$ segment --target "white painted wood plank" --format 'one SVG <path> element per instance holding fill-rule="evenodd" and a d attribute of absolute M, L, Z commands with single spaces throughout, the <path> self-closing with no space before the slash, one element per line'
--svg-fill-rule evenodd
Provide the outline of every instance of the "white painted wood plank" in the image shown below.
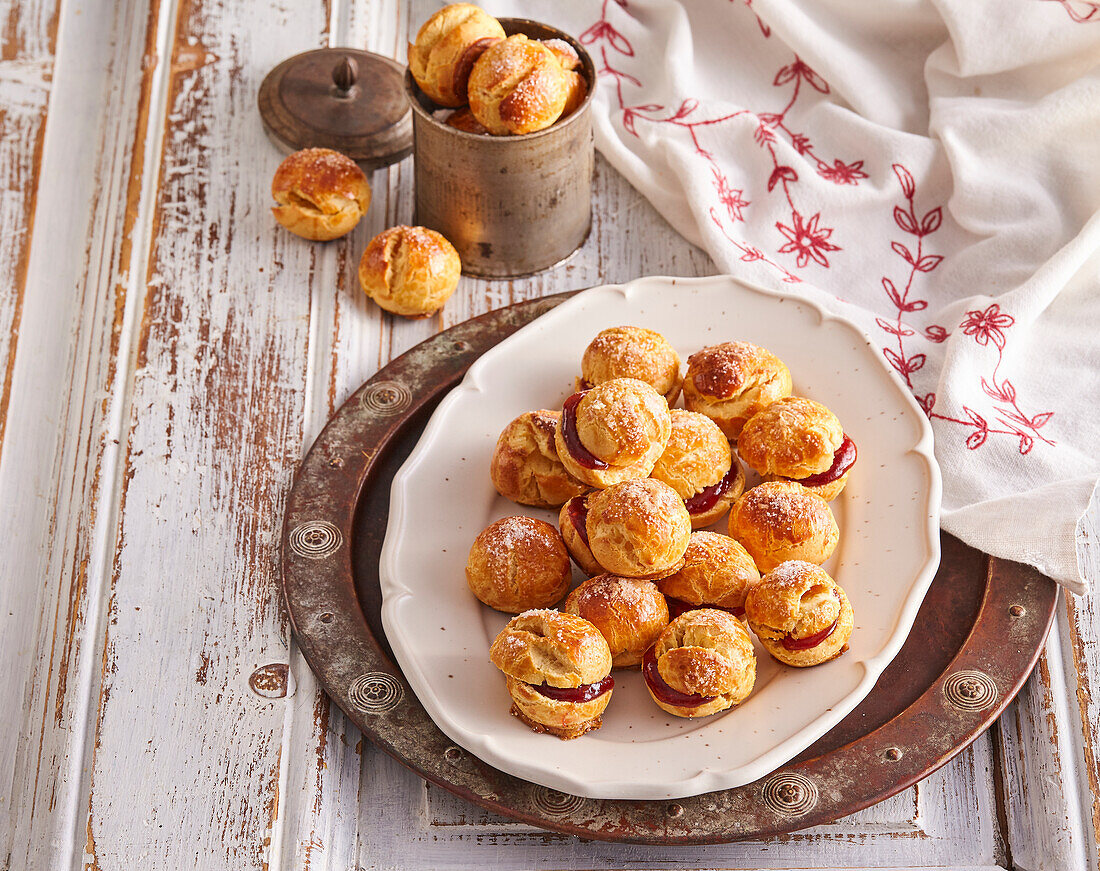
<path fill-rule="evenodd" d="M 4 790 L 12 801 L 0 842 L 0 855 L 11 868 L 69 867 L 85 845 L 85 764 L 96 719 L 88 704 L 98 680 L 97 626 L 109 553 L 103 546 L 111 537 L 112 464 L 116 446 L 111 429 L 125 394 L 128 251 L 139 216 L 145 131 L 140 110 L 155 70 L 145 62 L 148 7 L 121 3 L 93 15 L 78 2 L 69 2 L 45 23 L 51 37 L 57 27 L 60 52 L 54 71 L 34 224 L 19 345 L 12 370 L 12 391 L 0 468 L 0 528 L 14 531 L 4 558 L 6 577 L 0 588 L 4 698 L 24 702 L 1 736 Z"/>

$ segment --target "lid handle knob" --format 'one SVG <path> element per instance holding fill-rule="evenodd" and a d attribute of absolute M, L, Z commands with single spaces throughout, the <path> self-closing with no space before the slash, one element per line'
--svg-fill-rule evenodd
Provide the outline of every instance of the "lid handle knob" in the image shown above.
<path fill-rule="evenodd" d="M 354 86 L 358 77 L 358 65 L 355 59 L 345 54 L 333 69 L 332 74 L 333 82 L 336 88 L 338 96 L 347 96 Z"/>

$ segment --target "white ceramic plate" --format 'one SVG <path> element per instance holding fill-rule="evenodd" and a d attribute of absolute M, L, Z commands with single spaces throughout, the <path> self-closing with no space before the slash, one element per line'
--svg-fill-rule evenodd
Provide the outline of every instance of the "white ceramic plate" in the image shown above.
<path fill-rule="evenodd" d="M 940 482 L 927 418 L 857 327 L 798 300 L 747 286 L 729 277 L 678 279 L 656 277 L 584 291 L 528 325 L 483 355 L 435 411 L 418 445 L 393 480 L 389 523 L 380 566 L 383 626 L 402 670 L 434 722 L 459 745 L 499 769 L 542 785 L 593 798 L 651 799 L 684 797 L 755 781 L 802 751 L 857 706 L 901 647 L 938 565 Z M 765 346 L 788 363 L 797 393 L 825 402 L 837 415 L 859 448 L 859 459 L 844 493 L 833 504 L 842 537 L 827 567 L 849 596 L 856 616 L 849 652 L 833 662 L 806 670 L 780 666 L 758 647 L 757 681 L 752 695 L 734 710 L 695 721 L 668 716 L 652 703 L 637 671 L 615 671 L 616 686 L 600 730 L 570 742 L 535 733 L 511 716 L 504 678 L 488 659 L 488 647 L 508 618 L 480 604 L 466 588 L 463 565 L 474 537 L 491 521 L 520 512 L 556 523 L 556 513 L 518 506 L 497 495 L 487 472 L 497 436 L 509 421 L 526 410 L 558 407 L 571 391 L 584 348 L 599 330 L 624 323 L 661 330 L 683 358 L 705 345 L 738 338 Z"/>

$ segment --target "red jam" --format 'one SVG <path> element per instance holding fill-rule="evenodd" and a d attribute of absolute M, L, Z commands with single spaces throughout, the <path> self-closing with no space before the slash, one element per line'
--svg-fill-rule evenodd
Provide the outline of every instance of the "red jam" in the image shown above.
<path fill-rule="evenodd" d="M 735 463 L 721 480 L 715 484 L 707 488 L 684 502 L 689 514 L 701 514 L 711 510 L 724 493 L 729 490 L 733 483 L 738 478 L 739 466 Z"/>
<path fill-rule="evenodd" d="M 644 678 L 653 695 L 666 704 L 679 707 L 696 707 L 712 701 L 715 697 L 703 696 L 699 694 L 687 694 L 677 691 L 666 683 L 659 673 L 655 652 L 655 648 L 652 646 L 644 653 L 642 670 Z"/>
<path fill-rule="evenodd" d="M 594 385 L 590 383 L 587 379 L 581 378 L 580 381 L 580 387 L 582 391 L 586 391 L 592 388 Z"/>
<path fill-rule="evenodd" d="M 587 496 L 583 495 L 571 498 L 567 504 L 566 511 L 568 517 L 578 535 L 587 548 L 589 546 L 589 540 L 586 526 L 586 522 L 588 511 Z"/>
<path fill-rule="evenodd" d="M 674 619 L 682 614 L 686 612 L 703 608 L 714 609 L 724 611 L 739 619 L 743 618 L 746 610 L 742 607 L 736 607 L 732 608 L 709 604 L 696 605 L 674 597 L 665 596 L 669 611 L 670 620 Z"/>
<path fill-rule="evenodd" d="M 790 651 L 800 651 L 810 649 L 817 646 L 831 636 L 836 629 L 839 621 L 838 619 L 825 629 L 819 632 L 801 639 L 796 639 L 788 635 L 781 640 L 782 647 Z"/>
<path fill-rule="evenodd" d="M 530 685 L 535 691 L 553 700 L 574 703 L 588 702 L 611 690 L 614 686 L 614 679 L 609 675 L 601 680 L 571 688 L 560 688 L 547 685 Z"/>
<path fill-rule="evenodd" d="M 584 395 L 585 390 L 572 395 L 564 402 L 561 421 L 562 434 L 567 448 L 573 459 L 584 468 L 602 470 L 609 468 L 608 464 L 589 452 L 583 445 L 577 432 L 576 417 L 576 409 Z"/>
<path fill-rule="evenodd" d="M 792 479 L 805 486 L 810 487 L 827 485 L 837 480 L 850 470 L 857 458 L 857 449 L 855 444 L 846 433 L 842 442 L 835 453 L 832 465 L 824 472 L 803 479 Z"/>

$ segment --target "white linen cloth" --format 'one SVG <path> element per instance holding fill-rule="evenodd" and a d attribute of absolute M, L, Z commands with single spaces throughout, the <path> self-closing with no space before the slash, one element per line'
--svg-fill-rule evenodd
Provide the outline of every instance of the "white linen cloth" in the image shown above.
<path fill-rule="evenodd" d="M 942 528 L 986 553 L 1031 564 L 1077 593 L 1086 591 L 1075 549 L 1075 530 L 1100 474 L 1100 4 L 1087 0 L 758 0 L 492 0 L 483 4 L 492 13 L 544 20 L 580 38 L 600 73 L 593 109 L 596 146 L 680 233 L 709 252 L 723 272 L 813 300 L 860 323 L 930 416 L 944 481 Z"/>

